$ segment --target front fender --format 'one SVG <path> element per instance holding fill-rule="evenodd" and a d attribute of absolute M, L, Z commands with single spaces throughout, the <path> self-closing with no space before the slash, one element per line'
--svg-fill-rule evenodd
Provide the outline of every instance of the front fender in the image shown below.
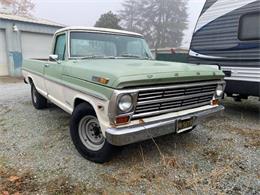
<path fill-rule="evenodd" d="M 100 124 L 101 130 L 104 136 L 105 136 L 105 130 L 109 128 L 110 126 L 110 124 L 108 114 L 108 109 L 109 101 L 107 100 L 101 100 L 97 98 L 84 94 L 79 94 L 81 93 L 77 94 L 73 97 L 73 111 L 77 105 L 77 101 L 89 103 L 87 104 L 91 105 L 95 112 Z"/>

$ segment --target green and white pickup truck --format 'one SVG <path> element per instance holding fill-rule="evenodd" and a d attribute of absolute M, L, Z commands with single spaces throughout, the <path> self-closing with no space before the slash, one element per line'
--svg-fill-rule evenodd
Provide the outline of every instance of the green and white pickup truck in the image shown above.
<path fill-rule="evenodd" d="M 87 159 L 100 163 L 108 161 L 117 147 L 172 133 L 182 133 L 192 131 L 202 119 L 221 111 L 225 108 L 219 104 L 225 86 L 224 75 L 219 69 L 204 65 L 200 66 L 182 63 L 156 61 L 152 59 L 152 55 L 142 35 L 125 31 L 96 28 L 70 27 L 59 30 L 55 34 L 51 54 L 48 59 L 32 59 L 24 61 L 22 70 L 26 83 L 31 84 L 32 103 L 36 109 L 46 108 L 48 100 L 72 115 L 70 123 L 70 131 L 73 142 L 81 155 Z"/>

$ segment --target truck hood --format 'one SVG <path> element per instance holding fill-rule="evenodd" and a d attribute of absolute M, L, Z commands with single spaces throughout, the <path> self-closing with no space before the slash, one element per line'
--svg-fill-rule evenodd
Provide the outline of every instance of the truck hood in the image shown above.
<path fill-rule="evenodd" d="M 64 75 L 95 83 L 109 87 L 117 89 L 121 89 L 127 87 L 132 87 L 148 85 L 161 84 L 168 84 L 180 82 L 197 81 L 210 80 L 214 80 L 224 78 L 223 72 L 209 66 L 203 65 L 196 65 L 184 63 L 170 62 L 158 61 L 150 60 L 106 59 L 89 59 L 87 60 L 73 61 L 69 61 L 64 67 L 63 75 Z M 106 84 L 102 84 L 97 82 L 93 77 L 99 77 L 104 78 L 110 81 Z"/>

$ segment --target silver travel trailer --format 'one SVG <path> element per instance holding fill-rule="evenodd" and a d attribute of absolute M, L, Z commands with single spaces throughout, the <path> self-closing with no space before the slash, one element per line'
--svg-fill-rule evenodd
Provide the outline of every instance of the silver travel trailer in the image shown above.
<path fill-rule="evenodd" d="M 194 31 L 189 53 L 189 62 L 197 64 L 210 64 L 219 65 L 226 75 L 225 79 L 227 83 L 226 89 L 226 93 L 228 96 L 232 96 L 239 100 L 243 98 L 248 98 L 248 96 L 256 96 L 260 97 L 260 0 L 206 0 L 206 1 Z"/>

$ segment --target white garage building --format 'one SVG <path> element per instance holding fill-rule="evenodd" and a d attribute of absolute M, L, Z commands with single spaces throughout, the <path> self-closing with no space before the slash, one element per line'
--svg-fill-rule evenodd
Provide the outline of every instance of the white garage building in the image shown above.
<path fill-rule="evenodd" d="M 21 76 L 21 67 L 23 59 L 32 58 L 47 58 L 49 54 L 53 35 L 55 31 L 65 26 L 46 20 L 35 18 L 31 18 L 23 17 L 7 14 L 0 14 L 0 76 Z"/>

